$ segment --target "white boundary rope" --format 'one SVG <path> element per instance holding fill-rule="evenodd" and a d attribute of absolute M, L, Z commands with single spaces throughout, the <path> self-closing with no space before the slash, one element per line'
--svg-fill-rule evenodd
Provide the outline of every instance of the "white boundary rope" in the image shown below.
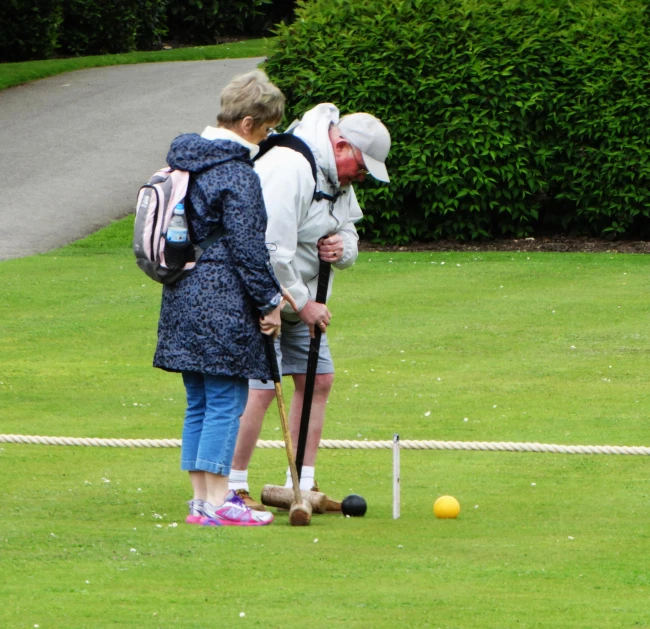
<path fill-rule="evenodd" d="M 650 447 L 638 446 L 626 446 L 562 445 L 519 442 L 434 441 L 400 440 L 400 449 L 415 450 L 457 450 L 527 452 L 573 454 L 644 455 L 650 455 Z M 135 448 L 178 448 L 181 444 L 181 439 L 131 439 L 56 437 L 0 434 L 0 443 L 39 444 L 49 445 L 114 447 Z M 321 440 L 320 449 L 393 449 L 393 440 L 377 441 Z M 257 447 L 279 449 L 284 448 L 284 442 L 279 440 L 258 440 Z"/>

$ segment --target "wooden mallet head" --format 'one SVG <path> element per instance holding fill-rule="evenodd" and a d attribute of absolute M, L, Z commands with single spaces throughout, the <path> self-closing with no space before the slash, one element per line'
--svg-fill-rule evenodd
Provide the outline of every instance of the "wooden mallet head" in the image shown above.
<path fill-rule="evenodd" d="M 268 484 L 263 487 L 261 497 L 261 501 L 264 505 L 279 508 L 290 509 L 292 504 L 296 502 L 295 493 L 293 489 Z M 313 513 L 321 514 L 326 512 L 328 504 L 328 497 L 324 494 L 320 492 L 302 491 L 301 496 L 302 500 L 308 502 Z"/>
<path fill-rule="evenodd" d="M 295 502 L 291 505 L 289 513 L 289 522 L 291 526 L 307 526 L 311 523 L 312 509 L 311 503 L 303 498 L 300 502 Z"/>

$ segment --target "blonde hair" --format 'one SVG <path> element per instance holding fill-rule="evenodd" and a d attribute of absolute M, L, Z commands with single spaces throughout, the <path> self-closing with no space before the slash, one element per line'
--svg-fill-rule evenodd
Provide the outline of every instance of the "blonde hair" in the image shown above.
<path fill-rule="evenodd" d="M 274 122 L 282 119 L 284 111 L 285 98 L 281 91 L 269 80 L 265 73 L 260 70 L 256 70 L 236 77 L 224 88 L 221 94 L 221 109 L 217 117 L 217 121 L 224 126 L 229 126 L 248 116 L 252 117 L 257 125 L 270 121 Z"/>

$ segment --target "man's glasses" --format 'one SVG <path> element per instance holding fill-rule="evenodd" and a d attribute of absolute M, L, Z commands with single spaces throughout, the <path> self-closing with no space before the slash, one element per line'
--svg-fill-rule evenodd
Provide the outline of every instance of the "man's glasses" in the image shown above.
<path fill-rule="evenodd" d="M 363 176 L 367 176 L 369 173 L 364 163 L 362 157 L 360 162 L 355 151 L 356 150 L 354 146 L 350 145 L 351 151 L 352 149 L 352 154 L 357 164 L 357 170 L 356 177 Z"/>

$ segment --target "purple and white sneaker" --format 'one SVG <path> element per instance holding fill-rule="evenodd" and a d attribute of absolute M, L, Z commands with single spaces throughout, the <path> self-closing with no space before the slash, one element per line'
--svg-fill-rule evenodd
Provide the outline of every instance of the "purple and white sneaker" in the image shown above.
<path fill-rule="evenodd" d="M 205 516 L 204 509 L 204 501 L 195 499 L 188 501 L 189 514 L 184 521 L 189 524 L 200 524 L 201 519 Z"/>
<path fill-rule="evenodd" d="M 220 506 L 216 507 L 206 502 L 203 506 L 203 510 L 205 517 L 201 518 L 200 524 L 204 526 L 262 526 L 270 524 L 274 518 L 273 514 L 269 512 L 262 512 L 253 510 L 246 506 L 243 500 L 236 494 L 234 490 L 231 490 L 226 494 L 224 503 Z"/>

